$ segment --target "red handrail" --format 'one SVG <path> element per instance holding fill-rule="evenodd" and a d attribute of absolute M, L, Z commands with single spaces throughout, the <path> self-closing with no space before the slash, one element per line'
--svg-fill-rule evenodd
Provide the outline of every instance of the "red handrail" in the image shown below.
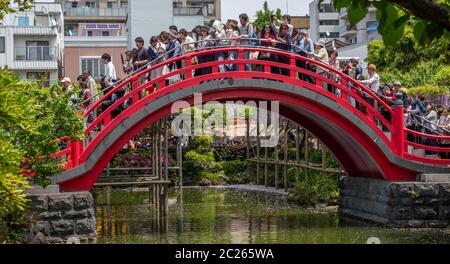
<path fill-rule="evenodd" d="M 116 117 L 113 123 L 112 111 L 128 100 L 132 98 L 132 105 L 149 100 L 149 96 L 145 95 L 140 99 L 141 92 L 152 88 L 155 84 L 159 84 L 159 90 L 150 94 L 159 94 L 166 89 L 175 89 L 188 87 L 207 80 L 225 78 L 239 78 L 243 79 L 260 78 L 272 79 L 302 86 L 309 89 L 313 89 L 317 92 L 337 101 L 353 113 L 363 119 L 394 152 L 398 156 L 418 161 L 423 161 L 423 159 L 409 155 L 405 145 L 426 149 L 427 146 L 409 144 L 405 138 L 406 134 L 438 139 L 450 139 L 446 137 L 429 135 L 405 129 L 403 125 L 403 109 L 396 108 L 392 109 L 385 101 L 380 98 L 372 91 L 360 83 L 341 72 L 321 62 L 283 51 L 269 48 L 253 47 L 228 47 L 224 48 L 210 49 L 187 54 L 164 61 L 138 72 L 119 83 L 92 105 L 83 115 L 88 116 L 101 106 L 105 99 L 111 96 L 120 89 L 131 85 L 131 91 L 117 100 L 98 116 L 84 131 L 87 138 L 96 127 L 101 132 L 88 143 L 83 152 L 83 142 L 71 142 L 70 152 L 73 167 L 78 166 L 80 162 L 84 162 L 87 156 L 98 143 L 101 136 L 106 131 L 117 124 L 118 120 L 123 118 Z M 175 70 L 139 85 L 139 79 L 157 69 L 179 61 L 185 61 L 185 67 Z M 238 52 L 237 60 L 230 60 L 214 61 L 192 65 L 191 58 L 195 56 L 203 56 L 231 52 Z M 244 52 L 268 52 L 272 54 L 289 58 L 289 64 L 273 61 L 244 59 Z M 331 73 L 340 77 L 340 82 L 296 66 L 296 62 L 300 60 L 320 67 Z M 363 92 L 373 99 L 380 106 L 392 116 L 392 122 L 385 119 L 378 109 L 369 104 L 366 100 L 362 98 L 359 92 Z M 318 86 L 318 82 L 325 82 L 341 90 L 341 95 L 337 96 Z M 185 79 L 179 83 L 166 85 L 165 80 L 178 74 L 184 74 Z M 238 65 L 238 71 L 220 72 L 215 68 L 225 64 Z M 207 76 L 203 75 L 193 77 L 192 72 L 197 69 L 213 67 L 212 73 Z M 306 74 L 316 79 L 316 84 L 311 84 L 298 79 L 297 73 Z M 358 103 L 365 107 L 366 111 L 364 112 L 351 106 L 348 100 L 349 96 L 353 97 Z M 291 71 L 289 76 L 271 73 L 271 67 L 282 68 Z M 245 64 L 262 65 L 264 71 L 245 71 Z M 379 128 L 375 118 L 387 128 L 392 134 L 390 140 Z M 443 164 L 442 160 L 435 162 L 431 159 L 430 163 Z"/>

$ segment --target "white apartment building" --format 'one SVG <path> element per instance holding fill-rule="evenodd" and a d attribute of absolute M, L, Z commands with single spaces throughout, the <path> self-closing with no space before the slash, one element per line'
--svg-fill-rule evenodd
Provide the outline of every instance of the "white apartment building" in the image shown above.
<path fill-rule="evenodd" d="M 346 44 L 357 44 L 371 42 L 372 40 L 376 40 L 381 39 L 381 37 L 377 30 L 378 24 L 376 17 L 376 7 L 369 7 L 367 16 L 355 25 L 356 26 L 351 27 L 348 18 L 348 13 L 346 8 L 342 8 L 339 13 L 339 27 L 340 37 L 343 38 Z"/>
<path fill-rule="evenodd" d="M 356 26 L 351 27 L 348 18 L 348 13 L 346 8 L 342 8 L 339 13 L 340 27 L 340 35 L 348 46 L 338 49 L 339 57 L 356 57 L 360 59 L 360 63 L 365 67 L 367 66 L 368 46 L 369 43 L 374 40 L 378 40 L 382 39 L 381 35 L 377 32 L 378 24 L 376 17 L 376 7 L 369 7 L 367 16 L 355 25 Z"/>
<path fill-rule="evenodd" d="M 309 5 L 310 25 L 309 34 L 312 40 L 316 42 L 317 41 L 322 40 L 326 42 L 331 40 L 336 39 L 343 41 L 340 35 L 339 26 L 339 13 L 334 7 L 330 0 L 325 0 L 321 3 L 320 7 L 318 6 L 319 0 L 313 0 Z"/>
<path fill-rule="evenodd" d="M 64 18 L 61 5 L 51 0 L 42 0 L 34 2 L 34 6 L 28 11 L 6 14 L 0 24 L 0 66 L 6 66 L 18 75 L 25 80 L 42 80 L 45 86 L 58 81 L 62 76 L 63 71 L 64 31 Z"/>
<path fill-rule="evenodd" d="M 179 29 L 184 27 L 187 31 L 191 31 L 196 25 L 204 25 L 215 19 L 221 20 L 221 0 L 136 0 L 131 0 L 128 5 L 128 14 L 126 22 L 126 27 L 128 35 L 128 48 L 132 48 L 135 46 L 134 39 L 139 36 L 144 38 L 146 47 L 152 35 L 158 35 L 162 31 L 167 31 L 170 25 L 176 25 Z"/>

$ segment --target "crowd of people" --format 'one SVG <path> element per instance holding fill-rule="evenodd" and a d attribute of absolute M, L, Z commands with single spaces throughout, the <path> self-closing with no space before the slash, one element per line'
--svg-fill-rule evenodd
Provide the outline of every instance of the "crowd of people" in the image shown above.
<path fill-rule="evenodd" d="M 267 47 L 290 52 L 319 61 L 357 80 L 390 105 L 401 96 L 405 110 L 405 126 L 420 132 L 445 134 L 450 128 L 450 120 L 447 109 L 435 106 L 428 102 L 424 96 L 408 97 L 408 90 L 402 87 L 398 80 L 393 84 L 382 84 L 375 65 L 371 64 L 367 66 L 368 78 L 364 79 L 363 68 L 355 57 L 344 63 L 339 62 L 337 50 L 332 48 L 327 50 L 325 43 L 321 40 L 314 42 L 308 35 L 306 30 L 295 28 L 291 23 L 290 15 L 284 15 L 280 21 L 275 16 L 271 16 L 271 23 L 265 24 L 262 28 L 258 28 L 251 23 L 247 14 L 241 14 L 238 20 L 230 19 L 224 24 L 219 21 L 212 21 L 209 26 L 201 25 L 195 27 L 190 33 L 184 28 L 179 29 L 174 25 L 167 30 L 150 38 L 148 48 L 145 47 L 145 41 L 141 36 L 135 39 L 135 48 L 126 52 L 123 62 L 123 72 L 128 75 L 172 58 L 192 52 L 218 47 L 239 46 L 256 46 Z M 89 70 L 84 70 L 78 79 L 82 92 L 81 96 L 82 105 L 85 109 L 98 100 L 100 94 L 106 94 L 117 80 L 116 70 L 111 60 L 111 55 L 104 53 L 100 59 L 105 66 L 105 72 L 100 81 L 101 91 L 97 90 L 97 85 Z M 237 52 L 226 52 L 192 57 L 191 64 L 197 64 L 215 61 L 227 61 L 219 66 L 219 72 L 236 71 L 238 66 L 232 62 L 237 59 Z M 269 52 L 244 52 L 244 59 L 268 60 L 286 64 L 290 63 L 289 57 L 276 54 Z M 296 65 L 339 83 L 340 79 L 339 75 L 325 68 L 311 64 L 303 60 L 297 60 Z M 180 60 L 172 64 L 154 70 L 139 79 L 140 84 L 169 72 L 186 66 L 186 61 Z M 103 111 L 128 92 L 129 87 L 123 87 L 101 102 Z M 391 119 L 390 113 L 376 104 L 374 98 L 358 89 L 362 97 L 374 107 L 379 107 L 380 112 L 387 120 Z M 212 73 L 212 67 L 205 67 L 193 70 L 193 77 Z M 272 73 L 290 76 L 289 68 L 270 67 Z M 342 92 L 337 87 L 322 81 L 323 88 L 338 95 Z M 425 144 L 435 146 L 450 147 L 450 142 L 438 142 L 434 140 L 426 140 Z M 297 77 L 309 83 L 315 83 L 314 78 L 310 75 L 300 72 Z M 365 112 L 363 105 L 354 98 L 349 95 L 349 102 L 355 107 Z M 246 64 L 245 71 L 262 71 L 260 65 Z M 169 83 L 176 82 L 184 78 L 183 73 L 165 80 Z M 113 111 L 113 116 L 119 113 L 128 106 L 129 102 L 125 101 L 122 105 Z M 92 113 L 87 119 L 88 123 L 92 122 L 96 113 Z M 70 79 L 66 78 L 62 81 L 66 88 L 66 83 L 70 83 Z M 441 153 L 441 157 L 450 158 L 449 153 Z"/>

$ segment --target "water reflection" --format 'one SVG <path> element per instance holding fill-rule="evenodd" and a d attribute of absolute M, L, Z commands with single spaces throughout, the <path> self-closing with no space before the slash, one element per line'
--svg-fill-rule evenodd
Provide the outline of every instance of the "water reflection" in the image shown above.
<path fill-rule="evenodd" d="M 379 237 L 382 243 L 450 243 L 450 230 L 407 230 L 389 229 L 370 226 L 340 226 L 336 213 L 318 212 L 288 207 L 284 197 L 278 195 L 213 189 L 186 189 L 181 192 L 177 190 L 171 190 L 167 199 L 167 208 L 158 208 L 152 204 L 147 192 L 135 192 L 113 191 L 108 194 L 100 191 L 97 196 L 97 221 L 98 243 L 365 243 L 369 237 Z"/>

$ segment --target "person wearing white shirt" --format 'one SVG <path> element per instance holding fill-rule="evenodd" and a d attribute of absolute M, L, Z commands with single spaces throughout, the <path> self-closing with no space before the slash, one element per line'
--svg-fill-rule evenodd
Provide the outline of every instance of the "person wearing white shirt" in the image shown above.
<path fill-rule="evenodd" d="M 105 75 L 104 82 L 105 80 L 105 85 L 108 86 L 118 79 L 117 78 L 115 67 L 113 63 L 112 62 L 111 55 L 107 54 L 109 53 L 104 53 L 101 58 L 102 63 L 105 64 Z"/>
<path fill-rule="evenodd" d="M 367 86 L 375 93 L 379 91 L 380 83 L 380 78 L 377 72 L 376 66 L 374 64 L 370 64 L 368 67 L 369 79 L 367 80 L 359 81 L 363 84 Z"/>

